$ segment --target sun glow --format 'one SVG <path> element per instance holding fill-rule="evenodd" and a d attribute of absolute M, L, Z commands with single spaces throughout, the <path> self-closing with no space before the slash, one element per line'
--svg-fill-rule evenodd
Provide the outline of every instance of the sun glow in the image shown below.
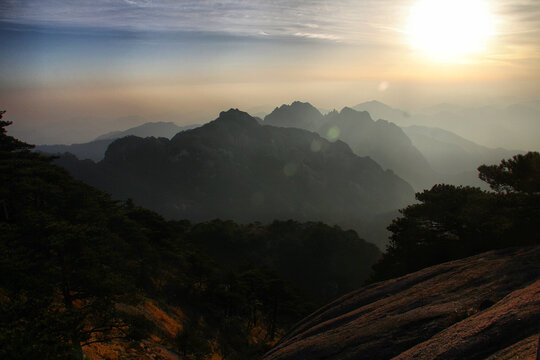
<path fill-rule="evenodd" d="M 487 3 L 482 0 L 419 0 L 411 9 L 407 32 L 410 37 L 410 41 L 413 48 L 424 52 L 435 59 L 452 61 L 465 59 L 469 55 L 480 52 L 486 48 L 489 37 L 493 34 L 493 17 Z"/>

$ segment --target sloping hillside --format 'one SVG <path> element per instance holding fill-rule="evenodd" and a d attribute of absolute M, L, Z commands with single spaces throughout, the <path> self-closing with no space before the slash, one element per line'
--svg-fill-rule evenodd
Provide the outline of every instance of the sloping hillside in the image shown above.
<path fill-rule="evenodd" d="M 283 340 L 264 357 L 265 360 L 299 360 L 391 359 L 476 359 L 480 358 L 503 359 L 517 358 L 524 359 L 535 359 L 540 332 L 540 246 L 523 248 L 512 248 L 484 253 L 476 256 L 435 266 L 395 279 L 364 287 L 337 300 L 314 313 L 296 325 Z"/>

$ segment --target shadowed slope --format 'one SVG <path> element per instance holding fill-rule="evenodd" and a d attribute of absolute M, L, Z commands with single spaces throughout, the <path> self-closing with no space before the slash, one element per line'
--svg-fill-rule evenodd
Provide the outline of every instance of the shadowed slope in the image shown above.
<path fill-rule="evenodd" d="M 514 248 L 488 252 L 469 258 L 437 265 L 403 277 L 371 285 L 349 294 L 322 308 L 302 321 L 272 350 L 265 356 L 265 360 L 305 360 L 386 359 L 394 358 L 405 359 L 415 358 L 424 359 L 468 359 L 483 358 L 492 354 L 513 351 L 512 347 L 527 348 L 525 342 L 540 331 L 540 246 L 529 248 Z"/>
<path fill-rule="evenodd" d="M 342 140 L 350 146 L 354 153 L 360 156 L 369 156 L 386 169 L 390 169 L 407 181 L 417 190 L 429 188 L 437 181 L 438 177 L 421 153 L 415 148 L 403 130 L 393 123 L 383 120 L 374 121 L 368 112 L 361 112 L 348 108 L 344 108 L 340 112 L 334 111 L 325 116 L 326 122 L 319 130 L 320 134 L 330 139 L 335 138 Z"/>

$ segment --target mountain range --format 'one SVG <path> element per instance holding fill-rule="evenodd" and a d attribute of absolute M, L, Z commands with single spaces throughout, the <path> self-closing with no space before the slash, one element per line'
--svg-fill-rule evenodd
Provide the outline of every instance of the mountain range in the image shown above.
<path fill-rule="evenodd" d="M 492 148 L 504 148 L 512 150 L 518 149 L 529 151 L 540 151 L 540 143 L 538 139 L 540 135 L 540 102 L 529 102 L 506 105 L 472 106 L 462 106 L 450 104 L 442 104 L 421 109 L 414 113 L 409 113 L 376 101 L 370 101 L 353 106 L 355 110 L 369 111 L 374 118 L 381 118 L 395 123 L 399 126 L 406 126 L 419 125 L 440 128 L 466 138 L 484 146 Z"/>
<path fill-rule="evenodd" d="M 497 163 L 500 159 L 507 158 L 515 155 L 516 151 L 507 150 L 502 148 L 489 148 L 475 143 L 443 129 L 416 125 L 414 126 L 403 127 L 403 131 L 411 139 L 412 143 L 426 158 L 434 170 L 442 174 L 455 174 L 476 169 L 479 165 L 489 163 Z"/>
<path fill-rule="evenodd" d="M 479 180 L 476 169 L 482 164 L 495 164 L 501 159 L 510 157 L 524 151 L 514 150 L 508 150 L 501 147 L 496 148 L 480 145 L 449 130 L 453 128 L 453 119 L 449 114 L 472 112 L 474 110 L 450 104 L 443 104 L 425 109 L 417 114 L 411 114 L 405 111 L 394 108 L 377 101 L 370 101 L 356 105 L 354 109 L 361 111 L 367 111 L 375 118 L 389 120 L 400 126 L 411 142 L 427 161 L 437 176 L 430 176 L 438 183 L 442 182 L 451 184 L 477 186 L 486 188 L 486 184 Z M 520 130 L 534 133 L 534 127 L 527 126 Z M 448 118 L 437 122 L 436 119 L 441 119 L 441 114 L 447 114 Z M 466 136 L 474 136 L 475 131 L 467 131 Z M 512 116 L 520 118 L 519 112 Z M 419 125 L 411 124 L 429 124 L 429 126 Z M 520 108 L 516 105 L 510 108 Z M 438 123 L 440 127 L 433 126 Z M 487 123 L 485 129 L 489 129 Z M 475 122 L 480 120 L 469 120 Z"/>
<path fill-rule="evenodd" d="M 351 108 L 345 107 L 339 112 L 335 110 L 323 115 L 309 103 L 294 102 L 290 105 L 284 105 L 276 109 L 264 119 L 264 123 L 276 126 L 295 127 L 317 132 L 322 136 L 332 141 L 339 139 L 347 143 L 358 156 L 369 156 L 386 169 L 390 169 L 411 184 L 416 191 L 431 188 L 434 184 L 441 183 L 487 187 L 478 178 L 476 169 L 481 165 L 497 163 L 501 159 L 513 156 L 520 151 L 483 146 L 462 137 L 450 131 L 439 128 L 415 125 L 406 126 L 402 124 L 413 121 L 411 115 L 404 111 L 393 108 L 377 101 L 370 101 Z M 454 109 L 449 104 L 441 109 Z M 393 119 L 396 123 L 382 119 Z"/>
<path fill-rule="evenodd" d="M 408 123 L 411 116 L 409 113 L 403 110 L 397 109 L 376 100 L 372 100 L 358 104 L 352 107 L 354 110 L 361 111 L 366 111 L 370 113 L 373 118 L 378 119 L 383 119 L 394 122 L 399 125 L 403 125 Z"/>
<path fill-rule="evenodd" d="M 331 111 L 324 115 L 310 104 L 296 101 L 289 105 L 284 104 L 265 117 L 264 122 L 255 116 L 258 121 L 264 124 L 285 127 L 295 127 L 317 132 L 322 136 L 332 141 L 338 138 L 346 142 L 358 156 L 369 156 L 386 169 L 390 169 L 407 181 L 418 191 L 441 182 L 462 185 L 485 186 L 477 179 L 476 168 L 483 164 L 495 163 L 502 158 L 511 156 L 519 151 L 483 146 L 442 128 L 418 125 L 406 125 L 418 120 L 418 114 L 412 115 L 402 110 L 396 109 L 377 101 L 371 101 L 359 104 L 351 108 L 345 108 L 339 112 Z M 92 142 L 68 145 L 38 145 L 35 150 L 51 154 L 72 153 L 80 159 L 90 159 L 97 162 L 101 160 L 112 140 L 131 135 L 142 137 L 150 136 L 172 138 L 177 132 L 197 127 L 198 125 L 179 126 L 170 122 L 148 123 L 122 131 L 115 131 L 99 136 Z M 422 110 L 422 116 L 434 116 L 440 113 L 463 112 L 466 108 L 450 104 L 442 104 Z M 395 124 L 399 125 L 402 131 Z"/>
<path fill-rule="evenodd" d="M 342 140 L 348 144 L 357 155 L 370 157 L 386 169 L 390 169 L 407 181 L 417 190 L 429 187 L 435 183 L 437 176 L 421 153 L 415 148 L 403 130 L 394 124 L 384 120 L 374 121 L 367 111 L 360 112 L 350 108 L 345 108 L 338 112 L 334 110 L 323 116 L 315 107 L 308 103 L 295 102 L 290 105 L 284 105 L 265 117 L 264 123 L 269 125 L 300 128 L 312 131 L 316 131 L 322 136 L 331 141 Z"/>
<path fill-rule="evenodd" d="M 390 179 L 389 175 L 370 174 L 371 180 L 358 175 L 349 183 L 344 168 L 351 159 L 351 152 L 364 159 L 362 167 L 379 168 L 379 174 L 387 170 L 407 181 L 417 192 L 440 182 L 487 187 L 478 178 L 475 169 L 482 164 L 496 163 L 502 158 L 510 157 L 513 153 L 503 149 L 491 149 L 474 143 L 442 129 L 419 126 L 400 127 L 391 122 L 381 119 L 374 121 L 368 112 L 346 108 L 323 115 L 311 104 L 298 102 L 278 107 L 262 121 L 235 110 L 222 113 L 218 119 L 199 128 L 181 132 L 168 141 L 175 131 L 184 129 L 172 123 L 149 123 L 125 131 L 104 134 L 91 143 L 52 147 L 38 147 L 39 151 L 54 153 L 71 152 L 78 158 L 66 154 L 58 162 L 75 176 L 122 199 L 129 198 L 170 218 L 185 218 L 202 221 L 218 217 L 244 222 L 291 218 L 299 220 L 320 220 L 356 229 L 361 235 L 384 249 L 389 235 L 385 228 L 396 215 L 397 209 L 413 201 L 412 191 L 391 190 L 387 198 L 377 202 L 367 189 L 378 178 Z M 406 114 L 377 102 L 370 102 L 371 110 L 386 109 L 388 114 Z M 329 153 L 334 157 L 334 165 L 329 164 Z M 336 174 L 329 174 L 336 168 L 341 167 Z M 94 160 L 80 162 L 77 158 Z M 329 193 L 329 185 L 335 188 Z M 351 204 L 349 198 L 357 203 Z"/>
<path fill-rule="evenodd" d="M 401 127 L 405 133 L 411 140 L 413 145 L 423 154 L 430 165 L 443 179 L 445 183 L 460 185 L 470 185 L 484 187 L 485 189 L 485 184 L 479 180 L 476 169 L 483 164 L 494 164 L 504 158 L 509 158 L 516 154 L 522 152 L 508 150 L 501 148 L 491 148 L 477 144 L 461 137 L 451 132 L 438 128 L 414 125 L 414 126 Z"/>
<path fill-rule="evenodd" d="M 215 218 L 230 219 L 242 222 L 262 221 L 267 222 L 276 219 L 317 220 L 351 226 L 371 216 L 400 208 L 413 201 L 413 188 L 391 171 L 382 169 L 372 158 L 356 156 L 343 141 L 331 142 L 311 131 L 262 125 L 248 114 L 235 109 L 221 113 L 217 119 L 200 127 L 178 133 L 170 140 L 163 138 L 129 136 L 112 142 L 106 152 L 104 159 L 97 164 L 91 161 L 81 161 L 71 156 L 64 156 L 57 161 L 76 177 L 121 199 L 133 198 L 138 204 L 154 210 L 169 218 L 203 221 Z"/>

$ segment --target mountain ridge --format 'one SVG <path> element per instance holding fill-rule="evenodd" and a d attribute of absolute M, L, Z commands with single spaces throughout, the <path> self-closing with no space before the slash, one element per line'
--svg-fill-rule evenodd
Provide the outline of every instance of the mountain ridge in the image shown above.
<path fill-rule="evenodd" d="M 217 119 L 198 128 L 181 132 L 171 139 L 126 137 L 115 141 L 110 145 L 103 160 L 95 165 L 87 164 L 64 157 L 57 161 L 75 176 L 121 199 L 132 198 L 138 203 L 171 218 L 184 218 L 200 221 L 210 220 L 216 217 L 244 222 L 294 218 L 343 224 L 354 222 L 365 215 L 394 210 L 413 201 L 413 191 L 410 185 L 390 171 L 385 171 L 372 159 L 355 155 L 346 144 L 340 141 L 329 142 L 315 133 L 304 130 L 261 125 L 250 115 L 235 109 L 220 113 Z"/>
<path fill-rule="evenodd" d="M 284 104 L 279 107 L 277 107 L 269 114 L 264 119 L 264 124 L 282 127 L 293 127 L 305 129 L 311 131 L 317 131 L 319 127 L 323 125 L 324 121 L 324 117 L 320 111 L 308 102 L 295 101 L 290 105 Z"/>
<path fill-rule="evenodd" d="M 442 174 L 455 174 L 473 169 L 483 164 L 489 164 L 498 162 L 502 158 L 507 158 L 521 151 L 515 150 L 509 150 L 502 148 L 492 148 L 477 144 L 454 133 L 443 129 L 417 125 L 403 127 L 403 131 L 407 134 L 413 143 L 424 155 L 433 168 L 438 172 Z"/>
<path fill-rule="evenodd" d="M 410 114 L 405 111 L 393 108 L 385 104 L 375 101 L 357 104 L 354 108 L 358 110 L 367 110 L 376 118 L 383 118 L 394 122 L 400 126 L 420 125 L 440 128 L 470 139 L 479 144 L 494 148 L 500 147 L 510 149 L 532 150 L 536 151 L 540 150 L 537 139 L 540 135 L 540 127 L 537 120 L 540 115 L 540 106 L 538 102 L 525 102 L 506 105 L 499 104 L 476 106 L 464 106 L 445 103 L 425 108 Z"/>
<path fill-rule="evenodd" d="M 345 107 L 339 112 L 335 110 L 330 112 L 324 116 L 309 103 L 294 102 L 290 105 L 284 105 L 276 110 L 266 117 L 265 121 L 277 126 L 295 127 L 317 132 L 322 136 L 331 141 L 342 140 L 350 146 L 354 153 L 360 156 L 369 156 L 386 169 L 390 169 L 410 183 L 417 191 L 437 183 L 437 176 L 423 156 L 414 146 L 403 130 L 393 123 L 382 119 L 374 121 L 368 111 L 359 111 L 349 107 Z"/>

